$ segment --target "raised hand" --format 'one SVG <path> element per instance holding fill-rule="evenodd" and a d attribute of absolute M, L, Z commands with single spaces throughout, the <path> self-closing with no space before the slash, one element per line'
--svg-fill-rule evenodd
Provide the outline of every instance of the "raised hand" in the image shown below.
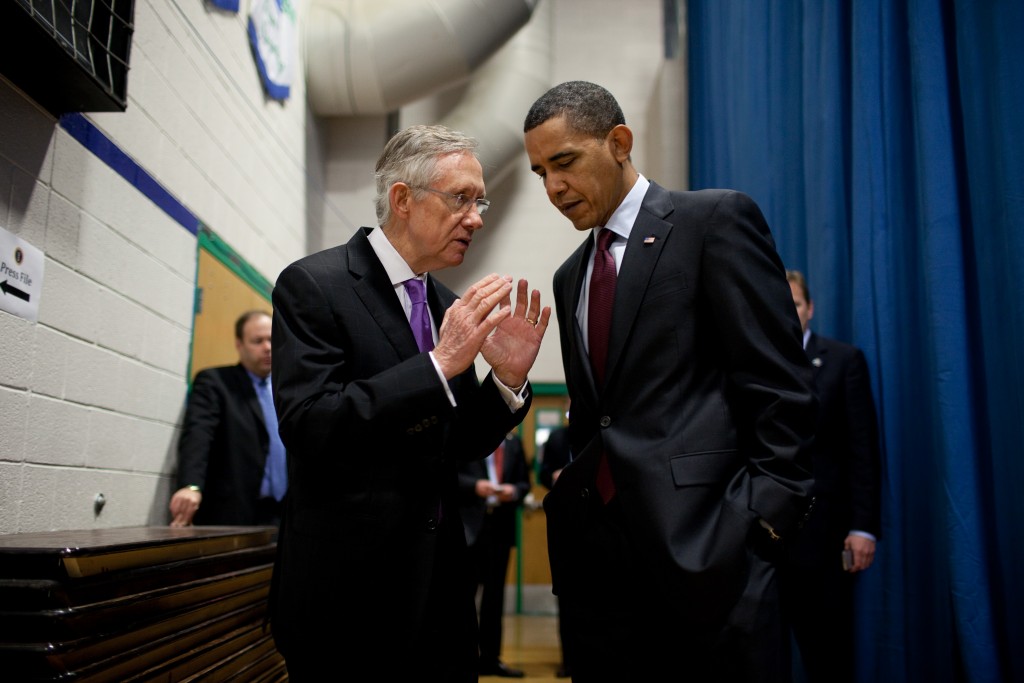
<path fill-rule="evenodd" d="M 492 273 L 469 287 L 461 298 L 457 300 L 446 312 L 439 330 L 439 339 L 433 353 L 445 377 L 450 379 L 465 370 L 472 364 L 485 341 L 494 329 L 512 314 L 508 303 L 512 287 L 510 280 Z"/>
<path fill-rule="evenodd" d="M 484 340 L 481 350 L 485 360 L 492 368 L 496 377 L 508 387 L 520 387 L 525 383 L 528 373 L 535 361 L 551 315 L 551 306 L 541 308 L 539 290 L 533 290 L 528 297 L 528 282 L 524 279 L 519 279 L 515 306 L 510 316 L 503 318 L 492 334 Z M 511 301 L 508 295 L 502 303 L 502 309 L 511 309 Z"/>

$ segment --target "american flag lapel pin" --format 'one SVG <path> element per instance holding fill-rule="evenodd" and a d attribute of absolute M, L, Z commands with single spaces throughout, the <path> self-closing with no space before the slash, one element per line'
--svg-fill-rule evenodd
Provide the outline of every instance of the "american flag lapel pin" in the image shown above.
<path fill-rule="evenodd" d="M 655 242 L 656 238 L 655 236 L 651 235 L 646 237 L 643 240 L 643 244 L 648 245 L 652 244 Z"/>

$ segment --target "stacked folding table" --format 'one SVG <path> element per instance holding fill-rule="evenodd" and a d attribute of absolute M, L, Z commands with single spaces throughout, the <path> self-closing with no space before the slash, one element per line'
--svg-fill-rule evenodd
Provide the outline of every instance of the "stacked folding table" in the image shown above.
<path fill-rule="evenodd" d="M 0 671 L 4 680 L 21 682 L 48 681 L 100 682 L 243 681 L 247 683 L 275 683 L 288 680 L 283 660 L 275 648 L 265 620 L 277 533 L 272 527 L 134 527 L 124 528 L 0 535 Z"/>

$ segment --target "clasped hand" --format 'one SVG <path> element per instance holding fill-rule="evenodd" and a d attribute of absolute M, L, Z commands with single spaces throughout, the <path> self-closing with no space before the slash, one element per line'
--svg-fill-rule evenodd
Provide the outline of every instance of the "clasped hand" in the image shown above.
<path fill-rule="evenodd" d="M 490 274 L 471 286 L 446 312 L 439 331 L 439 341 L 433 352 L 446 378 L 450 379 L 469 367 L 478 353 L 482 353 L 485 360 L 492 368 L 496 377 L 509 387 L 518 387 L 525 383 L 529 371 L 536 359 L 551 313 L 550 306 L 541 308 L 539 289 L 528 294 L 528 282 L 524 279 L 518 280 L 515 306 L 511 303 L 512 281 L 510 277 Z"/>
<path fill-rule="evenodd" d="M 477 481 L 475 485 L 475 491 L 478 497 L 485 498 L 494 497 L 500 502 L 504 503 L 514 501 L 517 493 L 515 486 L 511 484 L 494 484 L 489 480 L 483 479 Z"/>

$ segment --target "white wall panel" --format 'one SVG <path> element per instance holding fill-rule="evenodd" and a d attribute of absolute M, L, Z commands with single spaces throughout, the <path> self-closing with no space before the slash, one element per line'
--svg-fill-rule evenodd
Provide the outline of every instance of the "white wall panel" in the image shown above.
<path fill-rule="evenodd" d="M 0 386 L 0 413 L 5 417 L 0 422 L 0 462 L 21 462 L 24 458 L 26 425 L 28 420 L 28 408 L 29 396 L 26 392 Z M 10 474 L 10 469 L 4 468 L 1 472 Z M 0 500 L 0 511 L 5 503 Z"/>
<path fill-rule="evenodd" d="M 85 465 L 85 449 L 81 446 L 87 441 L 89 434 L 89 407 L 83 405 L 37 395 L 32 395 L 29 400 L 26 430 L 26 460 L 36 463 L 76 467 Z"/>

